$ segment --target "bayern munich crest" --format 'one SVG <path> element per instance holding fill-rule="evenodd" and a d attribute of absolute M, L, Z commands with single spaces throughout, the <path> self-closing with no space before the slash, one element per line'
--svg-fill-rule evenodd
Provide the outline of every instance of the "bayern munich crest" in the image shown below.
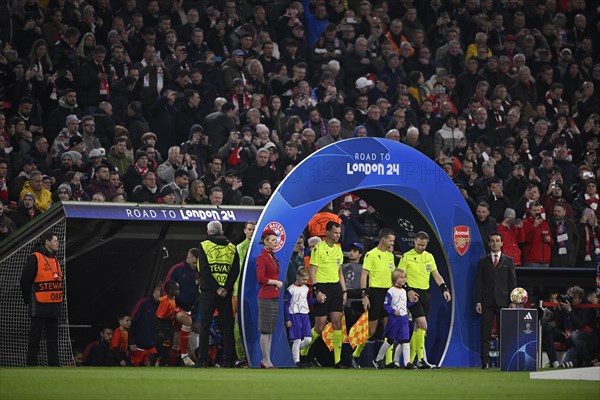
<path fill-rule="evenodd" d="M 286 238 L 286 233 L 284 227 L 278 222 L 271 222 L 267 224 L 266 228 L 268 228 L 274 231 L 277 235 L 277 243 L 276 247 L 273 252 L 275 252 L 279 251 L 285 244 Z"/>
<path fill-rule="evenodd" d="M 469 226 L 460 225 L 453 228 L 453 243 L 455 248 L 457 252 L 460 256 L 464 256 L 466 253 L 469 247 L 471 239 L 470 230 Z"/>

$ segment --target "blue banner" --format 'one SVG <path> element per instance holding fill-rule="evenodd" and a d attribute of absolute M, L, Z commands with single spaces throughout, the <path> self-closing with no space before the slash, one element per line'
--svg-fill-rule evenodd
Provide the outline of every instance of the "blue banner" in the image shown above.
<path fill-rule="evenodd" d="M 266 226 L 275 227 L 279 241 L 276 255 L 281 266 L 280 279 L 285 282 L 286 271 L 296 241 L 314 214 L 330 201 L 349 192 L 356 193 L 381 213 L 386 223 L 396 231 L 397 247 L 404 251 L 411 249 L 415 233 L 422 229 L 429 233 L 431 240 L 427 250 L 435 256 L 439 271 L 450 288 L 453 299 L 450 304 L 444 302 L 440 291 L 432 280 L 431 299 L 426 346 L 429 361 L 447 366 L 476 366 L 479 362 L 479 322 L 474 309 L 474 292 L 477 261 L 484 254 L 483 245 L 474 219 L 464 199 L 450 178 L 432 160 L 409 146 L 385 139 L 371 138 L 357 138 L 342 141 L 323 148 L 306 159 L 288 175 L 272 196 L 258 223 L 243 272 L 240 306 L 241 324 L 246 352 L 252 367 L 258 366 L 261 359 L 259 341 L 257 299 L 258 289 L 255 261 L 263 246 L 259 245 L 260 234 Z M 271 357 L 276 366 L 294 366 L 284 324 L 281 297 L 276 331 L 273 337 Z"/>
<path fill-rule="evenodd" d="M 201 206 L 181 205 L 173 206 L 157 204 L 102 203 L 92 202 L 64 202 L 63 207 L 66 218 L 100 219 L 154 221 L 185 221 L 190 222 L 199 221 L 244 222 L 258 219 L 263 209 L 262 207 L 212 206 Z"/>

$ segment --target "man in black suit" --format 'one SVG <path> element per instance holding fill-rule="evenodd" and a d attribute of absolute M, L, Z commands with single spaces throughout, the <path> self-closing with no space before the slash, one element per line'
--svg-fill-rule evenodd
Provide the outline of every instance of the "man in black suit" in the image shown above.
<path fill-rule="evenodd" d="M 510 307 L 512 308 L 516 306 L 510 302 L 510 293 L 516 286 L 516 276 L 513 258 L 501 253 L 503 243 L 501 233 L 495 232 L 490 234 L 489 241 L 490 253 L 479 260 L 477 275 L 476 298 L 476 303 L 475 308 L 477 313 L 481 314 L 481 351 L 482 369 L 488 369 L 490 360 L 489 355 L 491 337 L 494 315 L 497 319 L 499 333 L 500 309 Z"/>

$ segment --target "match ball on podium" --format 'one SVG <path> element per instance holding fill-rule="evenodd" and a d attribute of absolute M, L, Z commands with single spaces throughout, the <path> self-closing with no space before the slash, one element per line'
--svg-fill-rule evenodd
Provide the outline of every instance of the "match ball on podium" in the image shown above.
<path fill-rule="evenodd" d="M 528 294 L 526 290 L 520 287 L 515 287 L 512 291 L 510 295 L 510 299 L 512 303 L 519 304 L 523 304 L 527 302 L 528 298 Z"/>

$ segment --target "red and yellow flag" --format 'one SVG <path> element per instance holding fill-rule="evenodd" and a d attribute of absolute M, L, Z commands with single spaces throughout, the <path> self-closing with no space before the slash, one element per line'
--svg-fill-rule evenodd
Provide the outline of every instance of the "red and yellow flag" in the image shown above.
<path fill-rule="evenodd" d="M 358 345 L 365 343 L 369 337 L 368 314 L 368 310 L 366 310 L 351 328 L 348 335 L 348 341 L 353 349 Z"/>
<path fill-rule="evenodd" d="M 331 322 L 327 324 L 322 332 L 322 338 L 329 350 L 332 351 L 333 349 L 333 341 L 332 343 L 333 335 L 333 330 Z M 349 338 L 347 332 L 345 317 L 345 314 L 343 314 L 341 323 L 342 325 L 342 332 L 343 342 L 348 342 Z M 367 327 L 367 335 L 368 333 L 368 325 Z"/>

